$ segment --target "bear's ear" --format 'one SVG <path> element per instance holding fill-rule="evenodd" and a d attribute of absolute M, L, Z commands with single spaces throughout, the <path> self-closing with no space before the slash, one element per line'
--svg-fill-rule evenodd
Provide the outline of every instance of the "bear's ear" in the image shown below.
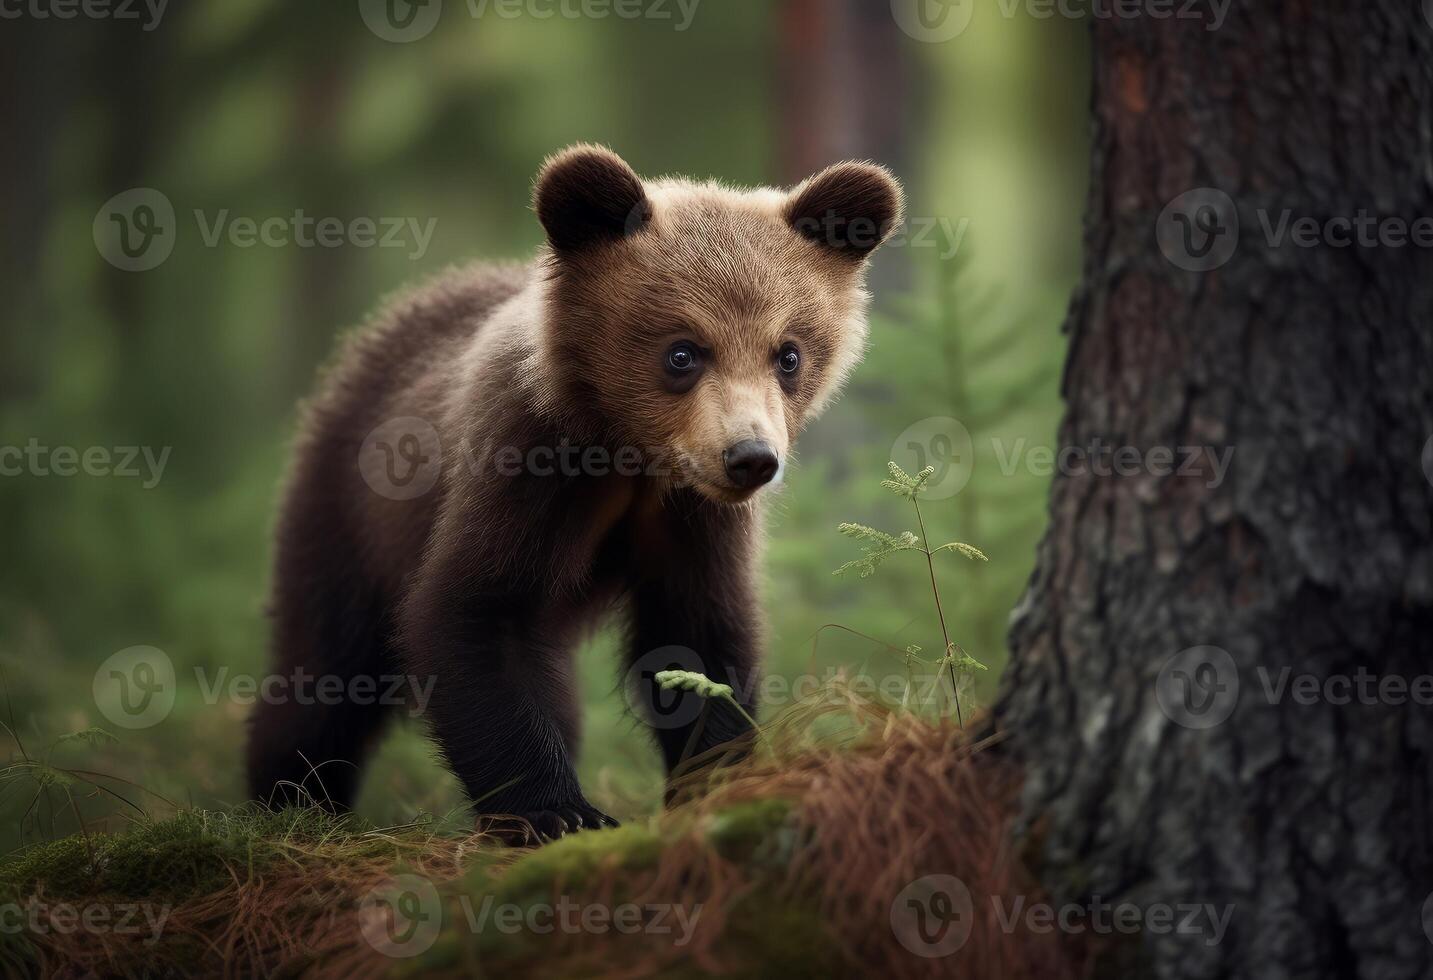
<path fill-rule="evenodd" d="M 615 240 L 643 228 L 651 218 L 652 208 L 639 177 L 618 155 L 602 147 L 588 144 L 577 144 L 549 157 L 539 172 L 534 190 L 534 207 L 551 244 L 559 254 L 574 252 L 602 242 Z"/>
<path fill-rule="evenodd" d="M 856 261 L 863 259 L 886 239 L 901 219 L 903 194 L 899 184 L 886 168 L 870 162 L 844 162 L 829 167 L 797 186 L 791 193 L 785 212 L 786 219 L 797 233 Z"/>

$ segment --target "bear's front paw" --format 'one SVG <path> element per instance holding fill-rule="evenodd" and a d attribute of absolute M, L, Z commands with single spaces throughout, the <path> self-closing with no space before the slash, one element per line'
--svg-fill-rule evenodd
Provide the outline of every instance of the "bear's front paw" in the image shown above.
<path fill-rule="evenodd" d="M 584 829 L 597 829 L 620 826 L 618 821 L 584 801 L 528 811 L 513 815 L 482 815 L 478 817 L 476 827 L 479 832 L 488 833 L 509 846 L 536 846 Z"/>

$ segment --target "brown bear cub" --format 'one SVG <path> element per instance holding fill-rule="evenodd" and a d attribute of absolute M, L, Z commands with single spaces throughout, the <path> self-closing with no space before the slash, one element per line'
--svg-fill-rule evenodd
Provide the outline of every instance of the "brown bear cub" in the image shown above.
<path fill-rule="evenodd" d="M 641 180 L 623 160 L 604 148 L 580 144 L 547 160 L 537 179 L 534 200 L 547 245 L 528 266 L 476 266 L 452 272 L 394 303 L 350 343 L 307 410 L 279 520 L 272 608 L 277 673 L 329 681 L 328 697 L 266 701 L 253 715 L 247 761 L 251 793 L 272 804 L 311 798 L 340 809 L 352 804 L 363 759 L 391 707 L 383 678 L 406 677 L 427 694 L 425 712 L 441 750 L 481 814 L 520 817 L 512 825 L 546 838 L 612 821 L 587 801 L 574 774 L 580 719 L 570 654 L 577 642 L 610 610 L 626 618 L 628 667 L 655 651 L 684 647 L 682 664 L 732 686 L 750 712 L 758 681 L 762 627 L 755 577 L 761 538 L 760 489 L 780 474 L 796 434 L 825 404 L 861 356 L 866 336 L 865 260 L 901 218 L 901 189 L 885 169 L 869 163 L 837 164 L 790 190 L 740 190 L 682 179 Z M 722 702 L 686 713 L 640 669 L 639 695 L 670 772 L 717 746 L 749 735 L 749 724 Z"/>

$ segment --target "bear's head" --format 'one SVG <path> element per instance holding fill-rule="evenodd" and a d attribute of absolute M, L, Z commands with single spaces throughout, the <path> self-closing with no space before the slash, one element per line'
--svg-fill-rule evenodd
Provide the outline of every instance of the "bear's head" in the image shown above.
<path fill-rule="evenodd" d="M 601 147 L 580 144 L 547 159 L 537 179 L 533 203 L 548 238 L 541 360 L 551 368 L 552 399 L 596 414 L 608 437 L 668 465 L 675 479 L 720 502 L 738 503 L 778 476 L 799 430 L 822 409 L 862 355 L 867 334 L 865 261 L 901 219 L 902 189 L 886 169 L 868 162 L 837 163 L 790 190 L 735 190 L 719 184 L 669 178 L 644 181 L 617 155 Z"/>

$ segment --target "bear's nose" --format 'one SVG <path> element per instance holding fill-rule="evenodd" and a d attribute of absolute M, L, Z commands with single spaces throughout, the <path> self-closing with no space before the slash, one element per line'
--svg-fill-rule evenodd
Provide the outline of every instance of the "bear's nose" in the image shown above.
<path fill-rule="evenodd" d="M 735 486 L 742 489 L 753 489 L 772 481 L 779 468 L 779 460 L 773 449 L 763 441 L 747 439 L 737 443 L 722 453 L 727 476 Z"/>

